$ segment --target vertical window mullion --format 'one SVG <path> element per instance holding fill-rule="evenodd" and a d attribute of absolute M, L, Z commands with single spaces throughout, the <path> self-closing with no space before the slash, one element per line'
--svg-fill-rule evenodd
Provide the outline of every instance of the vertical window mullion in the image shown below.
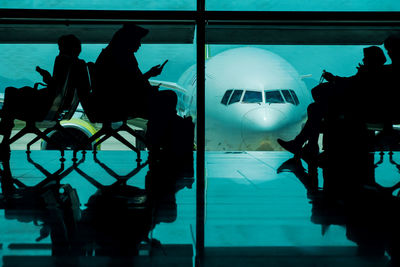
<path fill-rule="evenodd" d="M 197 119 L 197 143 L 196 166 L 196 262 L 195 260 L 196 265 L 201 265 L 204 254 L 204 242 L 205 210 L 205 58 L 204 54 L 205 42 L 205 18 L 204 14 L 205 10 L 205 0 L 197 0 L 196 22 L 197 26 L 196 36 L 197 72 Z"/>

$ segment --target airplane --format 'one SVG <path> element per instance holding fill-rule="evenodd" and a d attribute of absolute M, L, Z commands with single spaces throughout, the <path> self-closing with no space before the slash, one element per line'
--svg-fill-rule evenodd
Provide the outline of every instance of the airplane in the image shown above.
<path fill-rule="evenodd" d="M 312 101 L 311 93 L 294 67 L 280 56 L 267 50 L 253 47 L 241 47 L 228 50 L 206 59 L 205 68 L 206 72 L 205 91 L 205 142 L 206 150 L 226 151 L 283 150 L 276 141 L 279 137 L 286 140 L 294 138 L 300 131 L 307 116 L 307 107 Z M 176 91 L 178 98 L 177 111 L 180 116 L 191 116 L 196 123 L 196 65 L 192 65 L 182 74 L 177 83 L 164 81 L 150 80 L 151 85 L 160 85 L 160 90 L 170 89 Z M 94 134 L 96 130 L 91 123 L 84 119 L 83 109 L 78 109 L 72 120 L 61 122 L 64 127 L 71 130 L 74 134 L 89 137 Z M 146 126 L 144 120 L 134 120 L 129 123 L 144 130 Z M 41 149 L 49 149 L 46 143 L 42 141 Z M 50 137 L 55 133 L 50 133 Z"/>
<path fill-rule="evenodd" d="M 228 50 L 208 59 L 205 64 L 206 77 L 205 86 L 205 142 L 206 150 L 228 151 L 283 150 L 276 141 L 279 137 L 287 141 L 293 138 L 300 132 L 306 118 L 308 105 L 313 101 L 310 90 L 306 86 L 302 79 L 307 76 L 300 76 L 293 66 L 280 56 L 267 50 L 253 47 L 243 47 Z M 196 65 L 193 65 L 182 74 L 177 84 L 165 83 L 161 81 L 152 81 L 153 85 L 161 84 L 166 88 L 176 90 L 178 97 L 178 113 L 182 116 L 191 116 L 196 119 Z"/>

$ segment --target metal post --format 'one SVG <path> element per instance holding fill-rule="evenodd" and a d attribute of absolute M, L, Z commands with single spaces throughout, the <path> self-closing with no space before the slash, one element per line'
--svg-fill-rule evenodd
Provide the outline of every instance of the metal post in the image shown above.
<path fill-rule="evenodd" d="M 196 265 L 201 264 L 204 254 L 204 240 L 205 206 L 205 56 L 204 52 L 205 44 L 205 18 L 204 14 L 205 10 L 205 0 L 197 0 L 197 16 L 196 21 L 197 25 L 196 38 L 197 64 L 197 146 L 196 175 L 197 179 L 196 188 Z"/>

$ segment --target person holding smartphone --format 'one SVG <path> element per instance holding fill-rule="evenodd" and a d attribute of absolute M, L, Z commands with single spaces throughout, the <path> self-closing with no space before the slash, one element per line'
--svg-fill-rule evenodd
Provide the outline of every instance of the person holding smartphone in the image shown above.
<path fill-rule="evenodd" d="M 148 30 L 133 24 L 126 24 L 115 33 L 107 47 L 101 52 L 95 63 L 95 72 L 93 93 L 99 104 L 106 104 L 115 115 L 121 114 L 148 119 L 153 108 L 154 100 L 158 91 L 158 86 L 151 86 L 148 79 L 160 75 L 167 61 L 167 60 L 161 65 L 156 65 L 143 74 L 140 69 L 134 53 L 138 51 L 141 45 L 141 39 L 148 34 Z"/>

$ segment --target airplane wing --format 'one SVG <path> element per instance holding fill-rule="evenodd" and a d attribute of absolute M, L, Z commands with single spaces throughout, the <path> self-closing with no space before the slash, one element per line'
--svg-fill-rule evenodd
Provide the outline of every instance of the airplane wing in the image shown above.
<path fill-rule="evenodd" d="M 149 80 L 150 84 L 153 86 L 160 86 L 169 89 L 186 94 L 187 92 L 187 90 L 180 86 L 176 83 L 172 82 L 161 81 L 157 80 Z"/>
<path fill-rule="evenodd" d="M 302 80 L 306 78 L 311 78 L 312 76 L 312 74 L 308 74 L 304 75 L 300 75 L 300 79 Z"/>

